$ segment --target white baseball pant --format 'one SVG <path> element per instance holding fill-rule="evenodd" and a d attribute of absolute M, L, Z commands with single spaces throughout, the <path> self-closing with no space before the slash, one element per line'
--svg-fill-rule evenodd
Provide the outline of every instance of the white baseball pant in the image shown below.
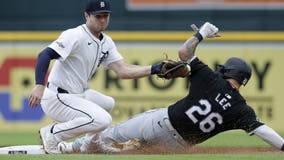
<path fill-rule="evenodd" d="M 113 108 L 115 103 L 113 98 L 102 94 L 94 90 L 88 89 L 84 93 L 80 94 L 73 94 L 57 93 L 56 87 L 50 87 L 45 89 L 43 97 L 41 101 L 41 105 L 43 110 L 47 116 L 58 122 L 54 127 L 53 132 L 56 138 L 64 140 L 86 133 L 96 133 L 100 132 L 106 128 L 111 124 L 112 119 L 109 113 Z"/>

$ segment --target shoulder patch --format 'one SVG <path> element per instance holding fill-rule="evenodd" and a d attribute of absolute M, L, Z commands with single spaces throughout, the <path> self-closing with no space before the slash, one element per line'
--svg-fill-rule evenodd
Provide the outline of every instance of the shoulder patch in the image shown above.
<path fill-rule="evenodd" d="M 62 42 L 56 41 L 55 43 L 61 48 L 65 48 L 65 47 Z"/>

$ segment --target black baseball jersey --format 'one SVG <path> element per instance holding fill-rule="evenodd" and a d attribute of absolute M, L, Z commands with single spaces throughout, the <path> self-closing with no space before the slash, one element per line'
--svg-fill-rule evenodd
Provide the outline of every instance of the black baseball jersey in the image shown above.
<path fill-rule="evenodd" d="M 188 95 L 168 108 L 169 118 L 173 126 L 177 131 L 188 143 L 192 145 L 200 143 L 221 132 L 234 129 L 242 129 L 249 133 L 250 132 L 264 124 L 258 121 L 255 113 L 252 108 L 247 105 L 245 100 L 238 91 L 231 86 L 229 82 L 222 78 L 222 76 L 212 70 L 197 58 L 196 58 L 190 63 L 191 69 L 191 74 L 189 78 L 190 84 Z"/>

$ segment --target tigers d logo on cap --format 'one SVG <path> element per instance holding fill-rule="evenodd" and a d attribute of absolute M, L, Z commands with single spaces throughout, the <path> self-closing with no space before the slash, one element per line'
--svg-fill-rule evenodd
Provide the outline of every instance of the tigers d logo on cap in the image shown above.
<path fill-rule="evenodd" d="M 85 10 L 85 12 L 89 13 L 90 14 L 106 13 L 110 13 L 111 12 L 110 8 L 110 4 L 109 0 L 88 0 Z"/>
<path fill-rule="evenodd" d="M 102 1 L 100 4 L 101 9 L 102 8 L 105 7 L 105 2 Z"/>

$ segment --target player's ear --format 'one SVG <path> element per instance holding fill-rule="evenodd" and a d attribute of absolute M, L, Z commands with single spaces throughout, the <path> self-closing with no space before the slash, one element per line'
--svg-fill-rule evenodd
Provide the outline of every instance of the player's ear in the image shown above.
<path fill-rule="evenodd" d="M 86 19 L 90 16 L 90 14 L 86 12 L 84 12 L 84 15 Z"/>

